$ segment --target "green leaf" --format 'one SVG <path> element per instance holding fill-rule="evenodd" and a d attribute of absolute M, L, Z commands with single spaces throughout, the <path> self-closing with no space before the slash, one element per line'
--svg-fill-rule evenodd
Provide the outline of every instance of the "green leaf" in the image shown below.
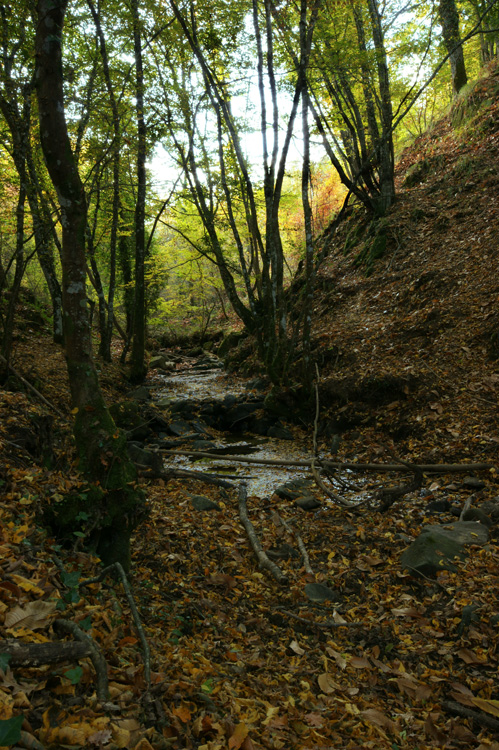
<path fill-rule="evenodd" d="M 19 742 L 21 737 L 21 729 L 24 719 L 24 714 L 5 720 L 0 720 L 0 746 L 8 746 L 13 745 Z"/>
<path fill-rule="evenodd" d="M 78 623 L 78 625 L 82 630 L 86 631 L 90 630 L 92 624 L 91 621 L 91 617 L 90 615 Z"/>
<path fill-rule="evenodd" d="M 11 659 L 11 654 L 4 653 L 0 653 L 0 669 L 4 672 L 5 672 Z"/>
<path fill-rule="evenodd" d="M 78 666 L 65 672 L 64 675 L 66 677 L 70 680 L 71 684 L 75 685 L 80 682 L 83 675 L 83 669 Z"/>
<path fill-rule="evenodd" d="M 76 531 L 72 533 L 74 534 L 73 535 L 80 538 L 85 538 L 86 534 L 80 531 Z"/>

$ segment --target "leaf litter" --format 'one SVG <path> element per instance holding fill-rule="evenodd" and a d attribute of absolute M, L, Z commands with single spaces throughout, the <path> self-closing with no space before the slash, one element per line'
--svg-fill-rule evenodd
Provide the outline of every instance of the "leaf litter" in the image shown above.
<path fill-rule="evenodd" d="M 434 579 L 414 578 L 400 567 L 400 556 L 424 524 L 435 520 L 427 506 L 434 501 L 456 506 L 471 493 L 454 476 L 425 477 L 425 486 L 381 513 L 375 501 L 354 512 L 328 502 L 312 514 L 275 495 L 248 498 L 248 512 L 265 550 L 297 546 L 289 525 L 300 533 L 314 574 L 306 573 L 299 553 L 279 560 L 289 585 L 281 586 L 259 569 L 238 516 L 235 492 L 203 486 L 221 510 L 197 512 L 189 500 L 200 484 L 191 480 L 147 483 L 150 517 L 136 532 L 130 585 L 151 652 L 151 685 L 148 689 L 140 638 L 121 582 L 108 579 L 82 586 L 82 582 L 99 576 L 100 562 L 76 544 L 64 550 L 40 528 L 42 506 L 82 486 L 72 455 L 69 425 L 54 419 L 57 438 L 55 468 L 47 469 L 29 451 L 30 419 L 47 413 L 24 393 L 1 390 L 0 397 L 0 638 L 39 646 L 58 640 L 51 626 L 58 617 L 75 623 L 97 643 L 107 664 L 109 701 L 97 700 L 95 670 L 89 657 L 65 664 L 11 667 L 0 646 L 0 721 L 23 716 L 20 746 L 35 748 L 78 747 L 188 750 L 322 748 L 409 750 L 443 747 L 498 750 L 498 611 L 499 549 L 494 526 L 489 544 L 475 548 L 455 571 L 441 570 Z M 332 291 L 318 295 L 315 325 L 319 350 L 324 352 L 321 380 L 323 395 L 334 392 L 335 362 L 345 383 L 355 369 L 369 376 L 404 374 L 407 391 L 368 410 L 353 399 L 333 405 L 324 398 L 324 416 L 344 419 L 342 459 L 384 461 L 394 453 L 404 460 L 496 460 L 498 371 L 479 321 L 493 322 L 498 289 L 487 270 L 498 214 L 495 172 L 478 175 L 467 189 L 467 208 L 461 216 L 451 169 L 461 154 L 447 120 L 437 132 L 448 170 L 445 182 L 431 175 L 426 183 L 401 193 L 393 214 L 394 232 L 403 237 L 405 252 L 384 258 L 368 280 L 337 252 L 322 272 Z M 16 342 L 14 366 L 43 384 L 45 397 L 69 415 L 63 356 L 44 339 L 32 336 Z M 119 400 L 126 391 L 116 364 L 102 371 L 103 388 L 109 400 Z M 401 171 L 435 147 L 435 131 L 402 155 Z M 333 599 L 311 600 L 305 590 L 308 584 L 321 584 L 338 595 Z M 496 489 L 497 475 L 490 471 L 474 498 L 491 498 Z M 478 221 L 488 228 L 479 246 L 474 238 Z M 498 146 L 491 126 L 489 164 Z M 465 147 L 476 152 L 485 146 L 471 139 Z M 327 318 L 336 294 L 338 318 Z M 442 215 L 453 218 L 442 237 Z M 425 212 L 417 228 L 414 222 L 417 207 Z M 379 477 L 371 477 L 373 499 Z M 356 356 L 349 365 L 348 349 Z"/>

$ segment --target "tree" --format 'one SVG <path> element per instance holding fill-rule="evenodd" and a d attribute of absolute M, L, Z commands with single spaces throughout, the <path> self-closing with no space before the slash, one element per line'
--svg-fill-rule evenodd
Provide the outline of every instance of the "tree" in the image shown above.
<path fill-rule="evenodd" d="M 75 421 L 74 432 L 81 470 L 93 484 L 92 492 L 87 498 L 98 533 L 97 550 L 106 563 L 118 560 L 128 568 L 130 555 L 130 535 L 142 509 L 143 495 L 134 485 L 136 471 L 127 454 L 125 437 L 116 427 L 105 405 L 93 359 L 86 291 L 85 235 L 87 222 L 86 197 L 71 146 L 65 117 L 62 62 L 62 36 L 67 0 L 38 0 L 37 9 L 36 56 L 36 76 L 41 142 L 48 171 L 57 193 L 62 227 L 62 251 L 64 330 L 64 345 Z M 79 511 L 78 502 L 72 507 L 70 497 L 65 513 L 73 523 Z"/>
<path fill-rule="evenodd" d="M 451 72 L 452 85 L 454 93 L 457 94 L 467 84 L 467 76 L 465 66 L 463 48 L 461 42 L 459 26 L 459 13 L 458 13 L 455 0 L 439 0 L 439 17 L 442 29 L 442 35 L 445 47 L 449 57 Z"/>
<path fill-rule="evenodd" d="M 294 19 L 300 28 L 296 61 L 293 71 L 292 100 L 285 117 L 284 136 L 280 137 L 281 117 L 274 54 L 273 6 L 270 1 L 242 3 L 223 16 L 201 5 L 192 6 L 189 17 L 171 0 L 171 4 L 177 24 L 178 49 L 174 59 L 171 41 L 164 42 L 158 76 L 163 83 L 166 103 L 164 122 L 170 141 L 176 150 L 188 193 L 203 223 L 204 247 L 200 248 L 217 266 L 230 303 L 248 330 L 255 335 L 261 358 L 271 379 L 277 383 L 288 380 L 291 362 L 296 359 L 301 334 L 309 329 L 299 327 L 303 317 L 292 326 L 288 317 L 290 300 L 285 295 L 285 258 L 280 223 L 280 207 L 290 145 L 306 80 L 306 74 L 319 3 L 301 2 Z M 250 71 L 254 55 L 256 59 L 256 85 L 261 153 L 261 181 L 252 174 L 254 168 L 243 147 L 245 128 L 243 120 L 234 110 L 233 99 L 241 92 L 238 76 L 230 76 L 234 66 Z M 164 79 L 161 69 L 166 63 L 169 71 L 168 80 Z M 186 52 L 184 39 L 193 53 L 194 61 Z M 230 243 L 235 249 L 234 255 L 226 246 Z"/>

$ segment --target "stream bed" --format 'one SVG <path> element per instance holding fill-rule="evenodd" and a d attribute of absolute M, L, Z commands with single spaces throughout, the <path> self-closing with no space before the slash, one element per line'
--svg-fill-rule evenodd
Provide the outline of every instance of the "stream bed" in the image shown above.
<path fill-rule="evenodd" d="M 164 455 L 164 466 L 208 473 L 233 482 L 245 482 L 249 496 L 270 497 L 278 487 L 300 480 L 311 480 L 311 474 L 306 467 L 282 467 L 230 461 L 230 455 L 246 455 L 254 459 L 294 462 L 311 460 L 312 452 L 312 426 L 308 434 L 304 429 L 284 424 L 275 416 L 271 422 L 265 414 L 263 389 L 266 385 L 263 380 L 246 381 L 224 371 L 221 362 L 213 357 L 207 357 L 192 363 L 177 363 L 177 369 L 171 372 L 156 371 L 154 378 L 153 399 L 158 405 L 169 405 L 178 419 L 170 425 L 182 441 L 177 450 L 220 453 L 220 459 L 179 455 Z M 332 491 L 341 491 L 344 495 L 345 488 L 340 482 L 331 484 Z M 358 500 L 361 489 L 356 481 L 358 489 L 351 500 Z M 322 503 L 326 500 L 323 493 L 319 491 Z"/>

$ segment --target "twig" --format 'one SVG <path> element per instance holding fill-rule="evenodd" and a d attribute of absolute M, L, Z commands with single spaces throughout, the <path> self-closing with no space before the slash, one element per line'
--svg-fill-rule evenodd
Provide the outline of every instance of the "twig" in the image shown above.
<path fill-rule="evenodd" d="M 319 392 L 319 372 L 317 364 L 316 365 L 315 400 L 316 404 L 313 435 L 313 454 L 311 462 L 311 469 L 315 482 L 326 495 L 328 497 L 343 506 L 350 508 L 355 507 L 361 503 L 352 504 L 335 493 L 332 492 L 322 480 L 316 467 L 317 453 L 317 439 L 319 415 L 320 411 Z"/>
<path fill-rule="evenodd" d="M 42 395 L 31 383 L 18 373 L 2 355 L 0 355 L 0 361 L 7 366 L 7 367 L 13 374 L 17 378 L 29 389 L 34 392 L 37 397 L 41 400 L 53 411 L 61 418 L 67 422 L 67 417 L 61 412 Z"/>
<path fill-rule="evenodd" d="M 306 549 L 302 539 L 298 532 L 286 521 L 276 512 L 276 515 L 284 528 L 287 532 L 295 537 L 297 544 L 303 559 L 304 566 L 306 573 L 313 575 L 313 571 L 311 567 L 309 557 Z"/>
<path fill-rule="evenodd" d="M 127 577 L 121 563 L 116 562 L 103 569 L 97 577 L 80 582 L 79 585 L 81 587 L 100 582 L 106 577 L 116 571 L 120 577 L 129 605 L 134 622 L 141 642 L 144 664 L 144 678 L 149 691 L 151 681 L 150 666 L 150 649 L 144 631 Z"/>
<path fill-rule="evenodd" d="M 75 639 L 87 645 L 89 649 L 89 655 L 95 669 L 97 678 L 96 689 L 97 698 L 101 701 L 108 701 L 109 695 L 107 669 L 107 664 L 99 648 L 93 639 L 89 635 L 85 634 L 81 628 L 73 622 L 65 619 L 58 619 L 53 622 L 53 628 L 55 632 L 63 633 L 72 635 Z"/>
<path fill-rule="evenodd" d="M 494 468 L 494 464 L 488 463 L 446 464 L 412 464 L 408 467 L 398 463 L 388 464 L 346 462 L 336 462 L 320 458 L 317 462 L 318 467 L 331 471 L 338 469 L 355 471 L 394 472 L 413 471 L 417 468 L 426 473 L 454 473 L 487 470 Z M 297 467 L 311 470 L 311 460 L 292 461 L 288 460 L 274 460 L 234 455 L 218 455 L 203 451 L 161 449 L 157 452 L 169 455 L 180 455 L 236 462 L 284 467 Z"/>
<path fill-rule="evenodd" d="M 342 627 L 359 627 L 365 625 L 365 623 L 359 622 L 345 622 L 343 623 L 330 620 L 323 623 L 320 623 L 304 618 L 286 610 L 280 609 L 275 610 L 275 611 L 312 627 L 316 627 L 322 629 L 326 629 Z"/>
<path fill-rule="evenodd" d="M 257 536 L 254 528 L 248 516 L 246 503 L 247 495 L 246 485 L 242 482 L 239 487 L 239 504 L 238 502 L 240 520 L 245 529 L 254 552 L 258 560 L 260 568 L 267 570 L 279 584 L 287 584 L 288 580 L 286 576 L 274 562 L 270 560 L 264 551 L 262 546 Z"/>

